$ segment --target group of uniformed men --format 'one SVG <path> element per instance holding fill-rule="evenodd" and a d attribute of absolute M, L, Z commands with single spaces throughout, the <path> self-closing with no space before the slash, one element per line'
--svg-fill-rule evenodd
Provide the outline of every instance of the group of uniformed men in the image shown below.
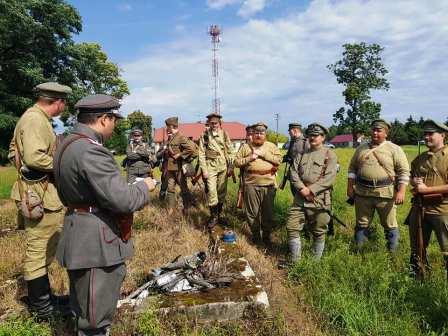
<path fill-rule="evenodd" d="M 254 242 L 270 246 L 273 227 L 273 205 L 277 187 L 276 174 L 281 161 L 291 164 L 288 175 L 294 199 L 289 211 L 286 226 L 288 234 L 289 260 L 296 263 L 301 257 L 301 232 L 305 226 L 312 237 L 312 253 L 317 259 L 322 256 L 330 217 L 332 190 L 337 174 L 337 156 L 324 145 L 328 130 L 320 124 L 312 123 L 306 128 L 304 137 L 300 123 L 289 124 L 290 143 L 287 154 L 282 158 L 276 145 L 266 140 L 267 125 L 259 123 L 247 127 L 246 142 L 236 152 L 227 133 L 222 128 L 222 117 L 217 114 L 208 114 L 206 128 L 197 145 L 179 132 L 178 118 L 174 117 L 165 120 L 168 140 L 154 156 L 143 140 L 141 129 L 132 129 L 125 165 L 129 180 L 123 178 L 112 154 L 102 144 L 111 136 L 117 121 L 121 118 L 118 100 L 108 95 L 87 96 L 76 103 L 78 124 L 59 145 L 50 121 L 64 110 L 67 97 L 72 91 L 69 87 L 51 82 L 37 85 L 37 103 L 27 110 L 18 121 L 10 147 L 10 157 L 18 170 L 18 178 L 12 190 L 12 197 L 16 202 L 25 228 L 26 246 L 24 276 L 27 283 L 29 309 L 41 319 L 48 319 L 57 314 L 75 314 L 78 335 L 106 335 L 112 320 L 126 270 L 125 261 L 134 253 L 131 237 L 132 213 L 144 207 L 150 201 L 150 192 L 156 188 L 151 172 L 157 160 L 162 161 L 162 177 L 161 192 L 170 210 L 176 207 L 175 189 L 180 186 L 184 210 L 198 203 L 188 188 L 187 177 L 201 176 L 206 186 L 209 211 L 208 229 L 223 222 L 222 211 L 226 199 L 227 181 L 235 167 L 240 169 L 240 188 L 242 204 Z M 359 145 L 349 165 L 347 195 L 354 202 L 356 215 L 355 244 L 360 247 L 369 237 L 369 228 L 376 209 L 384 229 L 389 250 L 394 251 L 398 246 L 399 231 L 396 216 L 396 205 L 404 202 L 406 187 L 410 180 L 415 195 L 442 195 L 437 202 L 424 207 L 423 241 L 425 249 L 434 230 L 448 267 L 448 154 L 445 138 L 448 127 L 428 119 L 424 124 L 424 137 L 428 150 L 413 160 L 411 171 L 403 150 L 386 139 L 392 125 L 379 118 L 371 124 L 371 142 Z M 68 272 L 70 283 L 70 300 L 52 294 L 47 273 L 54 256 Z M 411 243 L 411 266 L 415 267 L 417 253 L 415 216 L 409 219 Z M 198 161 L 197 170 L 190 166 L 195 156 Z"/>

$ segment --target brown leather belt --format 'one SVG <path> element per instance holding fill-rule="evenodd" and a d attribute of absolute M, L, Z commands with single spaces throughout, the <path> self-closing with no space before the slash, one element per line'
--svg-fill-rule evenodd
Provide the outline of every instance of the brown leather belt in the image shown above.
<path fill-rule="evenodd" d="M 264 170 L 256 170 L 250 169 L 246 172 L 249 174 L 264 175 L 274 175 L 275 173 L 272 169 Z"/>
<path fill-rule="evenodd" d="M 383 187 L 389 186 L 394 184 L 394 181 L 389 178 L 381 179 L 375 181 L 371 180 L 364 179 L 358 176 L 355 183 L 368 188 Z"/>
<path fill-rule="evenodd" d="M 77 213 L 77 212 L 82 213 L 95 213 L 100 211 L 100 208 L 90 205 L 84 205 L 81 204 L 77 205 L 69 205 L 68 207 L 69 211 Z"/>

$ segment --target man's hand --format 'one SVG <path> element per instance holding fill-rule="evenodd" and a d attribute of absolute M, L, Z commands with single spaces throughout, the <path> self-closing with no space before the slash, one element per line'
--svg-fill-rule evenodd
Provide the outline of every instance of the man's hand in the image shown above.
<path fill-rule="evenodd" d="M 249 157 L 250 157 L 250 161 L 253 161 L 257 159 L 258 158 L 258 154 L 255 153 L 255 151 L 252 153 L 251 153 Z"/>
<path fill-rule="evenodd" d="M 254 149 L 253 153 L 254 153 L 258 156 L 263 156 L 263 151 L 260 149 Z"/>
<path fill-rule="evenodd" d="M 304 188 L 300 189 L 300 191 L 299 191 L 301 195 L 305 198 L 310 195 L 312 195 L 312 194 L 309 188 L 307 187 L 302 187 Z"/>
<path fill-rule="evenodd" d="M 423 183 L 417 183 L 419 184 L 415 185 L 414 190 L 418 193 L 423 194 L 427 193 L 428 187 L 425 183 L 421 182 Z"/>
<path fill-rule="evenodd" d="M 144 181 L 147 186 L 149 191 L 153 191 L 155 188 L 156 184 L 154 182 L 153 178 L 149 177 L 148 177 L 144 179 Z"/>
<path fill-rule="evenodd" d="M 405 190 L 403 191 L 404 190 L 400 190 L 396 192 L 395 197 L 395 204 L 403 204 L 405 197 Z"/>
<path fill-rule="evenodd" d="M 174 157 L 172 158 L 176 160 L 182 155 L 180 153 L 176 154 L 175 154 L 171 157 Z"/>
<path fill-rule="evenodd" d="M 208 172 L 204 171 L 202 173 L 202 177 L 203 179 L 207 179 L 209 176 Z"/>

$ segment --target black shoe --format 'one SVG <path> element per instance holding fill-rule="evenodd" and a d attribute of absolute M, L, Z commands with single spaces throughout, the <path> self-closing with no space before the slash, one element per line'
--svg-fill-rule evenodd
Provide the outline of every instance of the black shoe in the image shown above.
<path fill-rule="evenodd" d="M 219 222 L 218 206 L 216 205 L 214 206 L 210 206 L 210 216 L 207 222 L 207 226 L 209 229 L 213 229 Z"/>
<path fill-rule="evenodd" d="M 38 278 L 31 280 L 27 281 L 28 293 L 28 303 L 29 311 L 36 315 L 37 320 L 47 321 L 53 317 L 54 307 L 51 298 L 51 293 L 48 275 L 45 275 Z"/>

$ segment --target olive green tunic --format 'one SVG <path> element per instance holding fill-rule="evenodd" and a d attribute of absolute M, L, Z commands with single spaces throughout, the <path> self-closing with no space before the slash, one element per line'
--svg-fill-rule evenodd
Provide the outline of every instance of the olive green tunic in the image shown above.
<path fill-rule="evenodd" d="M 24 265 L 24 280 L 33 280 L 46 274 L 50 265 L 54 258 L 63 220 L 64 210 L 56 189 L 51 179 L 44 193 L 44 180 L 36 182 L 28 181 L 21 178 L 20 182 L 25 192 L 31 190 L 37 193 L 43 201 L 44 215 L 40 220 L 33 220 L 24 218 L 26 246 Z M 18 150 L 22 159 L 22 167 L 27 170 L 51 174 L 53 170 L 53 154 L 55 147 L 56 137 L 54 133 L 50 118 L 43 109 L 36 104 L 25 112 L 19 120 L 14 131 L 14 136 L 10 144 L 9 158 L 13 159 L 17 150 Z M 19 204 L 21 197 L 17 181 L 11 190 L 11 197 Z"/>

